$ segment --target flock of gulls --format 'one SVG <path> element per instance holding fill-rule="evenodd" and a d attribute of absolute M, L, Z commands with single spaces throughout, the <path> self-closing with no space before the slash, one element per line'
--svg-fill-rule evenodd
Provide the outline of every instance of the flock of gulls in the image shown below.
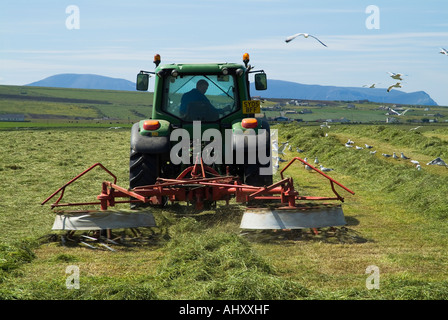
<path fill-rule="evenodd" d="M 281 155 L 286 155 L 285 151 L 288 149 L 288 151 L 293 151 L 293 146 L 289 144 L 289 141 L 284 142 L 280 143 L 280 148 L 276 140 L 272 140 L 272 158 L 274 161 L 273 167 L 276 171 L 279 167 L 279 162 L 284 162 L 289 161 L 282 158 Z M 314 167 L 320 169 L 320 171 L 325 172 L 333 171 L 335 169 L 325 167 L 320 163 L 317 155 L 314 159 Z M 309 171 L 313 170 L 309 165 L 308 159 L 306 156 L 303 160 L 308 164 L 304 164 L 304 168 Z M 298 153 L 302 153 L 305 151 L 297 147 L 294 150 Z"/>
<path fill-rule="evenodd" d="M 286 160 L 281 157 L 286 155 L 286 150 L 293 151 L 293 147 L 288 141 L 280 143 L 280 147 L 277 140 L 273 139 L 272 142 L 272 159 L 274 160 L 273 169 L 278 170 L 280 162 L 286 162 L 289 160 Z M 421 165 L 418 160 L 414 160 L 406 156 L 403 152 L 399 152 L 399 156 L 396 151 L 391 154 L 385 153 L 381 153 L 381 156 L 385 158 L 392 158 L 398 160 L 407 160 L 415 166 L 417 170 L 421 170 Z M 369 150 L 371 155 L 375 155 L 377 152 L 377 150 L 371 150 L 375 147 L 364 143 L 364 147 L 356 145 L 354 141 L 350 139 L 345 143 L 345 147 L 349 148 L 353 148 L 356 150 Z M 315 168 L 319 168 L 323 172 L 329 172 L 334 170 L 333 168 L 329 168 L 322 165 L 319 160 L 315 155 L 313 163 Z M 448 164 L 443 160 L 439 156 L 433 160 L 425 164 L 428 165 L 435 165 L 444 166 L 448 169 Z M 308 164 L 309 164 L 307 156 L 303 160 L 307 163 L 307 164 L 303 164 L 305 169 L 309 171 L 313 170 Z M 294 150 L 298 153 L 302 153 L 305 151 L 297 147 Z"/>
<path fill-rule="evenodd" d="M 272 146 L 274 165 L 275 170 L 279 168 L 279 162 L 283 162 L 288 161 L 281 158 L 281 155 L 285 155 L 286 147 L 290 151 L 292 151 L 292 147 L 288 141 L 281 143 L 280 148 L 277 141 L 272 141 Z M 408 160 L 415 165 L 418 170 L 422 170 L 419 161 L 410 159 L 409 157 L 405 156 L 403 152 L 401 152 L 399 157 L 395 151 L 393 154 L 382 153 L 382 157 L 389 158 Z M 401 88 L 404 74 L 399 73 L 387 72 L 392 79 L 397 80 L 395 84 L 390 85 L 387 89 L 389 93 L 393 88 Z M 285 42 L 288 43 L 299 37 L 312 38 L 319 42 L 323 46 L 327 47 L 328 46 L 315 36 L 307 33 L 297 33 L 290 36 L 286 37 Z M 349 139 L 344 145 L 349 148 L 355 148 L 356 150 L 371 149 L 374 147 L 367 144 L 363 147 L 355 145 L 353 141 Z M 440 165 L 448 168 L 448 165 L 439 157 L 427 163 L 427 165 Z M 314 162 L 315 167 L 319 167 L 321 171 L 326 172 L 335 170 L 331 168 L 327 168 L 320 164 L 318 158 L 316 156 Z M 440 53 L 448 56 L 448 52 L 445 48 L 440 48 Z M 404 114 L 408 109 L 400 113 L 391 109 L 389 110 L 399 116 Z M 370 85 L 365 85 L 362 87 L 375 88 L 377 82 Z M 377 151 L 373 149 L 369 154 L 375 155 Z M 312 170 L 309 165 L 305 164 L 305 169 Z M 300 153 L 304 151 L 296 147 L 296 151 Z M 303 160 L 308 163 L 306 156 Z"/>
<path fill-rule="evenodd" d="M 398 156 L 396 152 L 391 153 L 393 154 L 383 153 L 381 155 L 386 158 L 391 158 L 399 160 L 400 159 L 404 160 L 408 160 L 416 166 L 417 170 L 421 170 L 421 166 L 419 161 L 417 160 L 413 160 L 408 157 L 402 152 L 400 152 L 400 156 Z M 364 143 L 365 147 L 366 148 L 355 145 L 354 141 L 351 140 L 351 139 L 347 139 L 349 140 L 345 143 L 345 146 L 349 148 L 353 148 L 353 146 L 356 150 L 371 149 L 374 147 L 372 146 Z M 437 158 L 427 163 L 426 165 L 437 165 L 448 167 L 444 160 L 443 160 L 439 157 L 437 157 Z M 375 155 L 377 151 L 373 150 L 369 152 L 371 155 Z"/>
<path fill-rule="evenodd" d="M 388 72 L 388 73 L 392 79 L 398 80 L 395 84 L 389 85 L 386 92 L 390 92 L 393 88 L 402 88 L 403 74 L 399 73 Z M 319 39 L 317 37 L 307 33 L 296 33 L 296 34 L 286 37 L 285 42 L 288 43 L 295 39 L 296 38 L 301 36 L 305 38 L 312 38 L 319 42 L 323 46 L 327 47 L 327 45 L 325 44 Z M 439 54 L 443 54 L 448 56 L 448 50 L 444 49 L 445 48 L 440 48 Z M 374 84 L 367 85 L 363 85 L 363 87 L 374 88 L 375 88 L 378 83 L 372 83 Z"/>

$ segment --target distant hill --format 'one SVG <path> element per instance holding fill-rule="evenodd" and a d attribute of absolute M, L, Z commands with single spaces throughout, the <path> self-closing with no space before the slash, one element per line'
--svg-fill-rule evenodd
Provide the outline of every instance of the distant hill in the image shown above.
<path fill-rule="evenodd" d="M 426 92 L 422 91 L 407 93 L 393 89 L 389 92 L 384 88 L 343 87 L 332 86 L 310 85 L 303 84 L 279 80 L 268 80 L 268 89 L 265 91 L 255 91 L 253 83 L 251 86 L 251 91 L 253 95 L 259 95 L 265 98 L 276 98 L 293 99 L 314 100 L 345 101 L 368 100 L 372 102 L 383 103 L 408 104 L 413 105 L 430 105 L 437 106 L 437 104 Z"/>
<path fill-rule="evenodd" d="M 103 76 L 91 74 L 60 74 L 51 76 L 39 81 L 34 82 L 27 85 L 28 86 L 55 87 L 66 88 L 89 89 L 118 90 L 125 91 L 135 91 L 136 87 L 135 83 L 124 79 L 114 78 Z"/>
<path fill-rule="evenodd" d="M 437 104 L 428 94 L 423 91 L 408 93 L 393 89 L 388 93 L 385 88 L 338 87 L 334 86 L 308 85 L 299 83 L 279 80 L 268 80 L 268 89 L 265 91 L 255 91 L 253 83 L 251 86 L 251 92 L 255 95 L 260 95 L 264 98 L 275 98 L 312 100 L 345 101 L 366 100 L 379 103 L 388 103 L 418 105 L 431 105 L 436 106 Z M 55 87 L 67 88 L 90 89 L 116 90 L 125 91 L 135 91 L 136 87 L 135 83 L 124 79 L 114 78 L 91 74 L 58 74 L 33 83 L 28 84 L 28 86 Z"/>

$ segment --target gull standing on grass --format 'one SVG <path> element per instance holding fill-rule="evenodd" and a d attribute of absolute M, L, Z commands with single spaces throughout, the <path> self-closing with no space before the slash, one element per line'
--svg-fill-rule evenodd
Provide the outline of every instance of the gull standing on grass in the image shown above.
<path fill-rule="evenodd" d="M 287 43 L 300 36 L 303 36 L 305 38 L 311 37 L 315 39 L 324 46 L 327 47 L 327 45 L 325 44 L 320 40 L 316 37 L 312 35 L 305 33 L 299 33 L 295 34 L 286 38 L 285 41 Z"/>
<path fill-rule="evenodd" d="M 335 170 L 331 168 L 327 168 L 322 165 L 320 165 L 320 170 L 324 172 L 327 172 Z"/>
<path fill-rule="evenodd" d="M 402 151 L 401 153 L 401 158 L 405 160 L 408 160 L 409 158 L 410 157 L 406 157 Z"/>

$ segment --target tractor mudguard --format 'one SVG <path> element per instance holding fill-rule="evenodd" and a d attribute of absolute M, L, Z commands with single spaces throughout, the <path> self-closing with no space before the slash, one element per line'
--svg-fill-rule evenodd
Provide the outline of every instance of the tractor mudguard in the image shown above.
<path fill-rule="evenodd" d="M 170 149 L 170 135 L 163 136 L 143 135 L 140 132 L 140 123 L 136 123 L 132 126 L 131 133 L 131 140 L 130 144 L 131 148 L 137 152 L 144 154 L 152 154 L 169 153 Z"/>
<path fill-rule="evenodd" d="M 241 124 L 241 120 L 233 123 L 232 125 L 233 135 L 233 140 L 232 142 L 233 146 L 232 148 L 234 152 L 238 148 L 240 148 L 244 140 L 244 151 L 246 152 L 251 151 L 248 144 L 249 140 L 247 133 L 251 129 L 244 129 Z M 271 146 L 270 145 L 270 127 L 268 122 L 264 119 L 258 119 L 258 126 L 252 129 L 258 136 L 260 128 L 265 130 L 266 144 L 266 150 L 270 150 Z M 258 145 L 258 140 L 257 143 Z"/>

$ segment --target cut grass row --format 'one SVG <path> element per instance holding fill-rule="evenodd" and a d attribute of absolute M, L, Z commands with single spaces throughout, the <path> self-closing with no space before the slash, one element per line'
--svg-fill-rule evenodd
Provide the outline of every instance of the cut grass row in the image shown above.
<path fill-rule="evenodd" d="M 296 126 L 278 126 L 280 138 L 306 150 L 304 154 L 290 153 L 289 158 L 295 155 L 313 160 L 316 155 L 324 165 L 336 168 L 330 175 L 357 193 L 353 196 L 341 191 L 346 200 L 343 206 L 348 225 L 334 235 L 325 229 L 317 237 L 306 232 L 286 233 L 268 233 L 250 232 L 241 236 L 238 225 L 242 212 L 239 206 L 221 207 L 215 212 L 207 212 L 195 217 L 183 218 L 175 217 L 182 209 L 178 206 L 154 211 L 161 227 L 155 230 L 155 236 L 145 230 L 145 236 L 152 240 L 146 245 L 131 247 L 116 247 L 117 252 L 90 250 L 79 246 L 63 247 L 59 242 L 47 242 L 54 215 L 47 206 L 39 206 L 41 202 L 57 188 L 93 163 L 102 162 L 118 176 L 118 185 L 127 185 L 129 131 L 74 130 L 11 132 L 0 132 L 3 139 L 0 170 L 8 183 L 3 186 L 5 207 L 0 222 L 2 233 L 0 296 L 4 299 L 340 299 L 448 299 L 447 267 L 446 185 L 447 169 L 440 167 L 425 167 L 421 172 L 405 163 L 370 156 L 366 150 L 361 154 L 342 146 L 348 136 L 355 141 L 365 141 L 378 146 L 390 133 L 387 128 L 381 131 L 384 136 L 373 137 L 364 128 L 353 126 L 330 129 L 328 138 L 321 129 Z M 329 192 L 329 184 L 316 174 L 305 171 L 299 163 L 286 172 L 294 178 L 300 192 L 311 194 Z M 99 193 L 100 182 L 108 177 L 97 171 L 76 188 L 76 198 L 91 199 Z M 65 286 L 67 265 L 78 265 L 81 272 L 81 289 L 69 291 Z M 375 264 L 380 270 L 380 290 L 367 290 L 365 268 Z M 424 148 L 418 144 L 412 149 L 417 157 L 428 156 Z M 388 147 L 398 148 L 394 139 L 389 138 Z M 67 201 L 73 195 L 67 190 Z"/>

